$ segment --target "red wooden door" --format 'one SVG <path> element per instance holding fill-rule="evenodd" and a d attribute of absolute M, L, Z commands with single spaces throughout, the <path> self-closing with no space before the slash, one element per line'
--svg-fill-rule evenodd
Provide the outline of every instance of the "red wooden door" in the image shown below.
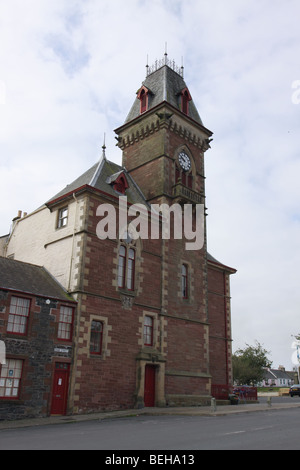
<path fill-rule="evenodd" d="M 155 406 L 155 370 L 156 370 L 155 366 L 150 365 L 146 365 L 145 370 L 145 376 L 144 397 L 144 401 L 145 407 L 151 407 Z"/>
<path fill-rule="evenodd" d="M 56 363 L 55 366 L 54 378 L 52 396 L 51 415 L 65 415 L 67 406 L 68 387 L 69 379 L 69 364 L 60 363 Z"/>

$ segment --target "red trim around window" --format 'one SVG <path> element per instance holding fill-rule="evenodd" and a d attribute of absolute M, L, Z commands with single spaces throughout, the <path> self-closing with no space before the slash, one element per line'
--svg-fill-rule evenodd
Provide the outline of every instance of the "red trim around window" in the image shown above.
<path fill-rule="evenodd" d="M 58 339 L 62 341 L 71 341 L 72 339 L 73 325 L 74 309 L 72 307 L 66 306 L 65 305 L 60 307 L 60 314 L 58 326 Z"/>
<path fill-rule="evenodd" d="M 22 297 L 12 296 L 11 298 L 7 326 L 7 333 L 9 333 L 22 336 L 26 336 L 27 334 L 29 317 L 30 313 L 31 300 L 27 298 Z"/>
<path fill-rule="evenodd" d="M 24 360 L 10 358 L 6 360 L 6 366 L 0 365 L 0 400 L 18 400 L 20 396 L 21 385 L 23 370 Z"/>
<path fill-rule="evenodd" d="M 189 113 L 189 102 L 192 99 L 188 89 L 186 88 L 181 91 L 181 109 L 184 114 L 188 115 Z"/>
<path fill-rule="evenodd" d="M 149 91 L 144 85 L 139 91 L 137 95 L 137 97 L 140 101 L 140 114 L 141 114 L 147 111 L 148 107 L 148 99 Z"/>

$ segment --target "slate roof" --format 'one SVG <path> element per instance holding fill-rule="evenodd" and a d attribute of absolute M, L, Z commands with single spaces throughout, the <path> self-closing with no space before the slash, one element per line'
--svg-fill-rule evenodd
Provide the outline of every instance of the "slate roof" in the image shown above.
<path fill-rule="evenodd" d="M 117 164 L 106 159 L 104 152 L 99 162 L 93 165 L 93 166 L 49 200 L 46 204 L 49 204 L 54 201 L 74 192 L 78 189 L 84 186 L 88 186 L 104 192 L 114 197 L 119 197 L 121 194 L 114 190 L 112 183 L 115 179 L 114 176 L 123 172 L 129 185 L 128 189 L 126 191 L 127 201 L 132 204 L 138 203 L 143 204 L 149 207 L 149 206 L 142 192 L 125 168 Z"/>
<path fill-rule="evenodd" d="M 267 369 L 266 371 L 265 369 L 264 378 L 265 380 L 274 379 L 291 379 L 291 377 L 288 372 L 284 371 L 286 370 L 276 369 Z"/>
<path fill-rule="evenodd" d="M 142 84 L 150 90 L 148 101 L 148 110 L 165 101 L 169 103 L 180 111 L 180 105 L 181 101 L 180 92 L 187 87 L 187 86 L 184 80 L 177 72 L 173 70 L 167 65 L 163 65 L 159 69 L 148 75 Z M 124 123 L 126 123 L 140 116 L 140 101 L 136 98 Z M 189 117 L 203 126 L 203 123 L 192 99 L 189 103 Z"/>
<path fill-rule="evenodd" d="M 13 290 L 28 294 L 32 294 L 41 297 L 49 298 L 64 301 L 75 301 L 67 292 L 44 267 L 39 266 L 3 257 L 0 257 L 0 288 L 6 290 Z"/>
<path fill-rule="evenodd" d="M 208 252 L 207 253 L 207 260 L 212 263 L 218 265 L 226 271 L 228 271 L 234 274 L 235 272 L 236 274 L 236 269 L 225 265 L 216 259 Z"/>

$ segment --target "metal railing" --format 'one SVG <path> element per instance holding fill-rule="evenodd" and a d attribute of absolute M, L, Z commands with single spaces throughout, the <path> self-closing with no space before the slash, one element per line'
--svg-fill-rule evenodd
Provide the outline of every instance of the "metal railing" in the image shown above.
<path fill-rule="evenodd" d="M 211 395 L 215 398 L 219 400 L 228 400 L 230 394 L 234 394 L 239 397 L 239 401 L 257 401 L 257 388 L 248 386 L 238 386 L 234 387 L 223 384 L 212 384 L 211 389 Z"/>

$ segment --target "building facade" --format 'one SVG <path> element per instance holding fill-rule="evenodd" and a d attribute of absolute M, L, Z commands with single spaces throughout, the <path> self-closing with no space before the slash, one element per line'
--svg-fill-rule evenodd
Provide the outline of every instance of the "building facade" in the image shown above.
<path fill-rule="evenodd" d="M 0 257 L 0 340 L 5 346 L 5 351 L 0 366 L 0 420 L 20 419 L 26 417 L 35 417 L 58 413 L 62 414 L 66 412 L 69 388 L 70 369 L 73 355 L 73 323 L 76 310 L 76 303 L 44 268 L 14 260 Z"/>
<path fill-rule="evenodd" d="M 187 249 L 187 238 L 174 236 L 178 216 L 181 222 L 185 205 L 191 208 L 193 234 L 197 233 L 196 207 L 206 205 L 205 188 L 204 154 L 209 149 L 212 133 L 204 126 L 183 78 L 182 69 L 176 69 L 165 59 L 153 69 L 147 68 L 147 77 L 138 91 L 125 123 L 115 131 L 118 145 L 122 152 L 122 166 L 108 160 L 104 149 L 100 161 L 33 213 L 17 216 L 10 234 L 1 244 L 3 256 L 45 267 L 77 303 L 73 334 L 67 412 L 76 413 L 99 410 L 149 406 L 182 405 L 199 405 L 210 402 L 213 385 L 222 384 L 228 388 L 232 383 L 231 345 L 230 276 L 235 270 L 215 260 L 207 251 L 206 220 L 203 216 L 203 247 L 194 250 Z M 181 209 L 171 221 L 169 237 L 162 238 L 163 215 L 158 213 L 156 221 L 160 236 L 153 238 L 153 207 L 158 208 L 164 205 Z M 137 221 L 136 207 L 140 207 L 139 224 L 150 236 L 137 239 L 129 229 L 131 221 Z"/>

